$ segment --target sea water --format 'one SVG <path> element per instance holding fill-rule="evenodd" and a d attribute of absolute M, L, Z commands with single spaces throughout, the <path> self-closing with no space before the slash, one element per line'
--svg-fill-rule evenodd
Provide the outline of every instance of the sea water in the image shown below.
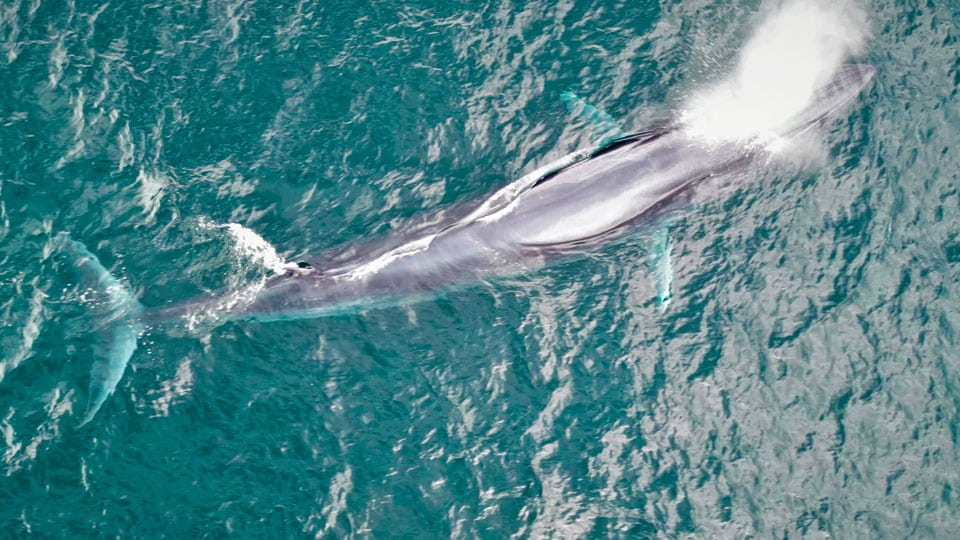
<path fill-rule="evenodd" d="M 655 538 L 952 537 L 958 527 L 960 384 L 957 328 L 960 324 L 960 105 L 959 12 L 949 2 L 692 0 L 465 2 L 220 1 L 134 2 L 6 0 L 0 11 L 0 536 L 83 537 Z M 307 321 L 186 326 L 145 333 L 120 384 L 91 423 L 81 427 L 97 327 L 85 293 L 53 239 L 62 231 L 83 242 L 148 308 L 229 289 L 248 290 L 288 265 L 337 247 L 399 231 L 423 214 L 486 195 L 536 167 L 590 144 L 589 123 L 567 112 L 560 95 L 570 90 L 635 131 L 672 119 L 719 139 L 769 131 L 841 62 L 872 62 L 876 79 L 834 123 L 701 201 L 671 225 L 674 289 L 668 310 L 660 311 L 642 238 L 629 239 L 525 276 L 474 286 L 425 301 Z"/>

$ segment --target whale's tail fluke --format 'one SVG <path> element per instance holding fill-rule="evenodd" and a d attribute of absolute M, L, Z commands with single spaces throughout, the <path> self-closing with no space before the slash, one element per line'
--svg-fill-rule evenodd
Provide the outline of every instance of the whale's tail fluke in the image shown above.
<path fill-rule="evenodd" d="M 93 350 L 95 356 L 91 372 L 88 405 L 81 421 L 81 426 L 91 421 L 106 399 L 112 394 L 120 380 L 130 359 L 137 347 L 137 339 L 144 327 L 141 321 L 142 307 L 130 291 L 102 265 L 100 261 L 80 242 L 73 240 L 65 233 L 61 233 L 56 239 L 58 247 L 71 257 L 81 279 L 81 283 L 87 290 L 95 319 L 95 326 Z"/>

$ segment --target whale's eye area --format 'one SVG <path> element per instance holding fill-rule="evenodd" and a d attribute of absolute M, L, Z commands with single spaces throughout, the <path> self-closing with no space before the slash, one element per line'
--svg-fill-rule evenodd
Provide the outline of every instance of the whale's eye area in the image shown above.
<path fill-rule="evenodd" d="M 310 263 L 304 261 L 301 261 L 296 263 L 297 267 L 301 269 L 308 269 L 313 267 L 309 264 Z"/>

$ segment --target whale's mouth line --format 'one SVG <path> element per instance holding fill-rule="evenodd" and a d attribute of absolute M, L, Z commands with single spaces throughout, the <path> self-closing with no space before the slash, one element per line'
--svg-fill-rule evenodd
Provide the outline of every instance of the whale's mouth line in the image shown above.
<path fill-rule="evenodd" d="M 859 96 L 862 92 L 871 82 L 876 74 L 876 68 L 871 64 L 847 64 L 842 67 L 831 82 L 819 89 L 815 98 L 816 102 L 828 101 L 833 103 L 822 113 L 821 118 L 831 118 Z"/>

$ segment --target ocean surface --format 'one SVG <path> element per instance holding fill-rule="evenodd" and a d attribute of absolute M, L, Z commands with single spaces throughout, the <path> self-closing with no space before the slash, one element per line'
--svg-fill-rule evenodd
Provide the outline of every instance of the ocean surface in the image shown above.
<path fill-rule="evenodd" d="M 478 284 L 396 306 L 299 321 L 182 326 L 145 332 L 116 390 L 89 424 L 78 425 L 87 406 L 98 325 L 87 293 L 54 239 L 61 231 L 84 243 L 149 308 L 259 282 L 285 262 L 404 229 L 425 214 L 483 196 L 543 164 L 590 144 L 588 122 L 570 113 L 560 96 L 570 90 L 635 131 L 678 116 L 697 94 L 734 74 L 745 46 L 782 3 L 747 0 L 455 1 L 232 0 L 143 2 L 4 0 L 0 16 L 0 537 L 77 538 L 744 538 L 954 538 L 960 528 L 960 42 L 960 10 L 951 2 L 875 0 L 858 3 L 864 22 L 846 59 L 877 66 L 872 85 L 798 157 L 775 159 L 702 199 L 670 226 L 675 277 L 672 303 L 661 314 L 642 238 L 629 238 L 533 272 Z M 775 81 L 798 66 L 786 58 L 764 79 Z M 809 34 L 811 21 L 788 19 L 788 28 Z"/>

